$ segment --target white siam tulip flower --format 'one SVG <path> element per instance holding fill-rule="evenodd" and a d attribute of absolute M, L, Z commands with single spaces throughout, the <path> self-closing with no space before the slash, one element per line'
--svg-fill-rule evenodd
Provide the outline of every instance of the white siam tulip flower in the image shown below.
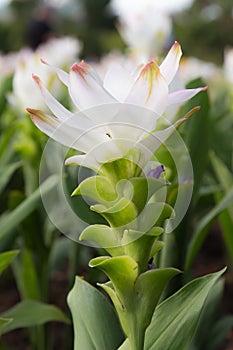
<path fill-rule="evenodd" d="M 102 81 L 92 67 L 83 61 L 72 66 L 69 73 L 50 65 L 51 70 L 56 72 L 59 78 L 67 87 L 72 100 L 78 111 L 71 113 L 54 98 L 42 83 L 38 76 L 33 77 L 39 87 L 45 102 L 52 113 L 51 115 L 35 109 L 27 108 L 35 125 L 50 137 L 61 143 L 84 153 L 84 155 L 78 155 L 68 159 L 66 163 L 77 163 L 97 169 L 100 164 L 123 157 L 131 148 L 138 148 L 141 152 L 145 148 L 153 153 L 158 143 L 158 137 L 162 141 L 167 137 L 172 127 L 159 132 L 155 131 L 158 118 L 162 115 L 168 106 L 183 103 L 207 87 L 169 92 L 169 86 L 177 72 L 182 52 L 179 44 L 175 42 L 160 67 L 153 60 L 141 67 L 136 77 L 125 70 L 120 66 L 114 66 L 106 74 Z"/>
<path fill-rule="evenodd" d="M 118 18 L 118 29 L 123 39 L 132 50 L 143 57 L 147 57 L 147 59 L 152 56 L 160 54 L 167 46 L 170 42 L 172 35 L 172 20 L 171 16 L 178 12 L 182 11 L 192 5 L 193 0 L 167 0 L 163 1 L 159 0 L 111 0 L 110 7 L 112 11 Z"/>
<path fill-rule="evenodd" d="M 42 79 L 45 85 L 52 90 L 53 94 L 58 97 L 63 93 L 63 86 L 56 81 L 54 72 L 53 72 L 47 67 L 43 67 L 39 57 L 43 57 L 53 64 L 65 68 L 69 67 L 72 62 L 76 59 L 81 47 L 78 40 L 68 37 L 64 38 L 52 39 L 48 42 L 38 47 L 38 49 L 34 52 L 30 50 L 25 50 L 19 55 L 20 57 L 13 79 L 13 94 L 10 98 L 14 105 L 23 110 L 30 104 L 34 108 L 43 109 L 45 106 L 43 99 L 39 91 L 34 90 L 34 83 L 31 77 L 33 73 L 39 75 Z"/>
<path fill-rule="evenodd" d="M 129 0 L 125 1 L 111 0 L 111 7 L 114 13 L 118 16 L 119 22 L 118 28 L 121 35 L 124 40 L 129 47 L 138 54 L 147 57 L 147 59 L 153 55 L 158 54 L 163 50 L 170 38 L 172 30 L 172 22 L 169 16 L 166 12 L 161 10 L 159 2 L 144 0 L 137 1 Z"/>
<path fill-rule="evenodd" d="M 117 15 L 125 17 L 130 16 L 130 13 L 139 15 L 141 10 L 142 12 L 144 7 L 148 7 L 152 8 L 153 7 L 162 12 L 167 14 L 172 15 L 178 12 L 180 12 L 188 8 L 193 4 L 194 0 L 167 0 L 163 1 L 157 0 L 111 0 L 110 6 Z"/>
<path fill-rule="evenodd" d="M 69 67 L 72 62 L 76 59 L 80 52 L 82 48 L 81 42 L 72 37 L 66 37 L 56 38 L 52 38 L 47 42 L 39 46 L 37 50 L 37 55 L 43 58 L 48 61 L 52 64 L 61 67 Z"/>

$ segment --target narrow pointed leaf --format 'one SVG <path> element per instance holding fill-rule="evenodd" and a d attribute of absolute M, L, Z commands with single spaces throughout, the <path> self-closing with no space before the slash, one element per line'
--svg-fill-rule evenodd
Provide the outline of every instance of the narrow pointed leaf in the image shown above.
<path fill-rule="evenodd" d="M 0 171 L 0 194 L 4 189 L 4 188 L 7 184 L 14 172 L 20 167 L 21 163 L 22 162 L 16 162 L 14 163 L 1 168 Z"/>
<path fill-rule="evenodd" d="M 58 180 L 56 176 L 52 176 L 45 180 L 44 182 L 40 187 L 11 212 L 7 214 L 0 218 L 0 239 L 1 239 L 18 226 L 20 222 L 24 220 L 41 202 L 41 193 L 45 193 L 49 191 L 54 187 L 56 186 Z"/>
<path fill-rule="evenodd" d="M 37 300 L 41 297 L 39 291 L 40 291 L 38 278 L 36 269 L 35 264 L 32 253 L 29 249 L 23 249 L 21 253 L 13 263 L 13 269 L 18 289 L 20 292 L 22 299 L 30 299 Z"/>
<path fill-rule="evenodd" d="M 206 166 L 208 160 L 209 142 L 208 131 L 209 133 L 209 112 L 210 106 L 209 102 L 208 91 L 204 91 L 194 97 L 188 102 L 185 105 L 181 110 L 181 115 L 184 115 L 186 111 L 190 110 L 194 106 L 201 106 L 201 109 L 197 112 L 195 116 L 189 120 L 189 122 L 184 124 L 184 139 L 186 143 L 189 150 L 192 162 L 194 173 L 194 182 L 193 201 L 195 202 L 197 199 L 198 193 Z M 187 86 L 187 88 L 195 88 L 201 86 L 205 86 L 204 82 L 199 79 L 190 82 Z"/>
<path fill-rule="evenodd" d="M 0 318 L 0 338 L 3 333 L 4 331 L 4 329 L 8 323 L 12 321 L 12 319 Z"/>
<path fill-rule="evenodd" d="M 74 340 L 74 350 L 94 350 L 98 349 L 105 350 L 117 350 L 124 338 L 118 319 L 113 308 L 106 298 L 99 291 L 77 276 L 73 289 L 70 292 L 68 298 L 68 304 L 71 310 L 73 319 L 75 339 Z"/>
<path fill-rule="evenodd" d="M 0 254 L 0 274 L 2 273 L 5 268 L 9 265 L 11 261 L 19 252 L 18 250 L 11 250 L 13 251 L 4 252 Z"/>
<path fill-rule="evenodd" d="M 194 259 L 200 248 L 208 233 L 208 230 L 209 226 L 214 218 L 224 210 L 233 204 L 233 186 L 229 191 L 215 207 L 205 216 L 199 222 L 194 232 L 193 237 L 190 243 L 187 254 L 186 259 L 185 270 L 189 270 Z"/>
<path fill-rule="evenodd" d="M 172 296 L 161 303 L 155 311 L 152 321 L 146 332 L 145 345 L 145 350 L 155 350 L 159 349 L 168 350 L 188 350 L 190 346 L 202 309 L 208 294 L 218 279 L 223 273 L 225 269 L 213 274 L 212 274 L 196 279 L 185 286 Z"/>
<path fill-rule="evenodd" d="M 3 333 L 6 333 L 15 329 L 36 326 L 52 321 L 56 321 L 66 323 L 70 323 L 68 317 L 59 309 L 55 306 L 36 301 L 28 299 L 19 303 L 7 311 L 1 314 L 1 318 L 8 318 L 13 320 L 4 326 Z"/>
<path fill-rule="evenodd" d="M 139 299 L 138 302 L 138 308 L 137 313 L 138 311 L 139 316 L 142 321 L 145 328 L 149 325 L 152 315 L 157 304 L 158 303 L 163 291 L 167 284 L 170 279 L 180 272 L 179 270 L 172 268 L 166 268 L 164 269 L 157 269 L 148 271 L 140 275 L 137 280 L 135 286 L 136 291 Z"/>

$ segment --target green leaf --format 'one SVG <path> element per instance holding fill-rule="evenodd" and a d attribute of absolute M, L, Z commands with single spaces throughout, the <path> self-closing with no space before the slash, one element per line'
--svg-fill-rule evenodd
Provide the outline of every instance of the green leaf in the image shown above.
<path fill-rule="evenodd" d="M 0 194 L 3 191 L 8 182 L 15 171 L 17 169 L 18 169 L 21 164 L 21 162 L 16 162 L 12 164 L 4 167 L 0 168 Z"/>
<path fill-rule="evenodd" d="M 225 242 L 226 248 L 228 251 L 229 256 L 231 260 L 232 265 L 233 263 L 233 221 L 232 217 L 230 214 L 228 209 L 225 209 L 219 216 L 219 221 L 221 226 L 222 232 L 223 237 Z"/>
<path fill-rule="evenodd" d="M 131 350 L 130 344 L 128 339 L 128 337 L 118 349 L 119 350 Z"/>
<path fill-rule="evenodd" d="M 11 250 L 13 251 L 4 252 L 0 254 L 0 274 L 2 273 L 5 268 L 9 265 L 11 261 L 19 252 L 18 250 Z"/>
<path fill-rule="evenodd" d="M 7 324 L 12 321 L 12 319 L 0 318 L 0 336 L 2 335 Z"/>
<path fill-rule="evenodd" d="M 56 186 L 58 180 L 56 176 L 52 176 L 45 180 L 42 184 L 38 189 L 27 198 L 11 212 L 7 214 L 0 218 L 0 240 L 8 234 L 19 225 L 19 223 L 25 219 L 30 213 L 34 211 L 37 206 L 41 203 L 41 193 L 49 192 L 53 188 Z"/>
<path fill-rule="evenodd" d="M 232 262 L 233 264 L 233 234 L 232 236 L 233 228 L 233 200 L 230 206 L 219 215 L 219 220 L 222 230 L 224 240 Z M 212 152 L 210 155 L 210 157 L 214 170 L 219 181 L 223 189 L 225 194 L 229 192 L 229 189 L 233 187 L 233 177 L 232 173 L 222 161 Z M 222 196 L 216 193 L 215 197 L 218 204 Z"/>
<path fill-rule="evenodd" d="M 28 249 L 25 248 L 13 263 L 13 269 L 18 289 L 19 289 L 21 296 L 22 299 L 33 299 L 37 300 L 40 298 L 39 293 L 40 290 L 38 280 L 37 273 L 35 268 L 35 264 L 33 259 L 32 252 Z"/>
<path fill-rule="evenodd" d="M 206 350 L 208 346 L 212 339 L 213 335 L 209 335 L 212 333 L 215 322 L 216 324 L 216 320 L 219 316 L 219 309 L 223 295 L 224 287 L 224 280 L 222 279 L 216 283 L 215 288 L 212 288 L 206 300 L 198 325 L 192 345 L 190 350 L 200 350 L 204 349 Z"/>
<path fill-rule="evenodd" d="M 97 224 L 95 225 L 91 225 L 86 228 L 82 233 L 80 236 L 80 240 L 86 240 L 91 241 L 97 243 L 99 247 L 103 248 L 110 253 L 110 255 L 114 256 L 119 255 L 123 255 L 124 251 L 120 244 L 121 244 L 119 236 L 119 234 L 116 228 L 112 228 L 108 226 L 104 225 Z"/>
<path fill-rule="evenodd" d="M 137 298 L 138 296 L 137 308 L 138 309 L 134 311 L 138 314 L 143 325 L 146 329 L 150 322 L 153 313 L 155 308 L 158 303 L 163 291 L 167 284 L 170 279 L 180 272 L 179 270 L 172 268 L 165 268 L 163 269 L 158 269 L 147 271 L 139 276 L 136 282 L 135 287 Z"/>
<path fill-rule="evenodd" d="M 190 346 L 199 318 L 208 295 L 211 291 L 214 298 L 215 287 L 212 290 L 213 285 L 223 272 L 221 271 L 216 273 L 199 278 L 191 282 L 160 304 L 155 311 L 151 323 L 146 331 L 145 344 L 145 350 L 186 350 L 191 349 Z M 130 350 L 130 345 L 127 338 L 122 345 L 117 350 Z M 231 317 L 226 319 L 225 329 L 230 326 L 232 320 Z M 192 350 L 203 350 L 203 349 L 207 350 L 207 343 L 204 348 L 202 343 L 202 347 L 192 347 Z M 214 329 L 211 331 L 211 335 L 214 339 L 218 338 L 217 327 L 215 334 L 213 333 Z M 222 283 L 220 283 L 217 289 L 221 294 Z M 214 348 L 208 346 L 208 350 L 213 350 Z M 212 310 L 208 310 L 210 313 L 212 316 Z M 207 326 L 204 324 L 205 330 Z M 210 332 L 208 328 L 206 332 Z M 210 316 L 208 313 L 208 319 Z"/>
<path fill-rule="evenodd" d="M 192 239 L 188 248 L 186 259 L 185 268 L 185 270 L 189 270 L 193 261 L 199 250 L 208 233 L 208 229 L 213 219 L 225 209 L 232 205 L 233 201 L 233 186 L 229 191 L 222 199 L 212 210 L 208 212 L 208 214 L 201 219 L 195 229 Z"/>
<path fill-rule="evenodd" d="M 142 210 L 153 194 L 166 185 L 165 181 L 159 180 L 159 179 L 140 177 L 136 177 L 129 180 L 133 187 L 133 196 L 132 200 L 133 202 L 136 206 L 139 212 L 143 211 Z"/>
<path fill-rule="evenodd" d="M 210 107 L 208 93 L 208 89 L 207 91 L 203 91 L 198 94 L 189 101 L 185 105 L 181 110 L 182 115 L 183 115 L 194 106 L 200 106 L 201 108 L 188 122 L 183 125 L 185 143 L 186 143 L 191 157 L 194 173 L 194 180 L 193 201 L 196 201 L 201 183 L 208 159 L 209 139 L 208 135 L 209 127 L 209 111 Z M 194 88 L 207 85 L 200 79 L 196 79 L 188 84 L 186 88 Z"/>
<path fill-rule="evenodd" d="M 105 204 L 111 204 L 111 202 L 116 200 L 117 198 L 117 194 L 113 185 L 110 180 L 106 177 L 102 176 L 93 176 L 88 178 L 81 182 L 79 186 L 74 191 L 71 195 L 79 195 L 86 196 L 100 203 Z"/>
<path fill-rule="evenodd" d="M 222 160 L 218 158 L 214 152 L 210 152 L 210 159 L 217 177 L 223 188 L 226 193 L 229 189 L 229 188 L 233 186 L 233 177 L 232 173 L 222 161 Z"/>
<path fill-rule="evenodd" d="M 114 309 L 105 297 L 96 289 L 80 278 L 76 277 L 75 283 L 73 288 L 68 295 L 68 304 L 71 310 L 73 319 L 75 339 L 74 340 L 74 350 L 78 350 L 82 349 L 89 350 L 116 350 L 124 338 L 119 322 Z"/>
<path fill-rule="evenodd" d="M 162 227 L 153 227 L 149 232 L 145 233 L 139 231 L 131 230 L 125 230 L 123 237 L 122 242 L 125 254 L 128 255 L 138 262 L 139 269 L 140 273 L 146 271 L 148 268 L 148 263 L 150 259 L 155 253 L 155 245 L 157 251 L 158 246 L 155 242 L 163 231 Z M 159 247 L 162 248 L 162 244 L 159 244 Z"/>
<path fill-rule="evenodd" d="M 136 218 L 138 213 L 136 208 L 132 201 L 124 197 L 122 197 L 118 202 L 117 200 L 116 204 L 109 208 L 106 208 L 104 205 L 98 204 L 91 206 L 91 210 L 95 211 L 100 214 L 109 222 L 111 226 L 116 227 L 122 226 L 127 224 L 132 221 Z"/>
<path fill-rule="evenodd" d="M 48 322 L 52 321 L 56 321 L 66 323 L 70 323 L 68 318 L 60 309 L 55 306 L 32 300 L 28 299 L 19 303 L 7 311 L 1 314 L 1 318 L 9 318 L 13 320 L 4 326 L 3 334 L 18 328 L 23 328 L 41 325 Z"/>
<path fill-rule="evenodd" d="M 168 350 L 188 350 L 190 346 L 202 309 L 209 292 L 213 287 L 218 278 L 222 275 L 225 269 L 213 274 L 212 274 L 196 279 L 183 287 L 183 288 L 160 304 L 155 311 L 152 321 L 146 332 L 145 345 L 145 350 L 155 350 L 159 349 Z"/>
<path fill-rule="evenodd" d="M 89 264 L 92 267 L 97 267 L 103 271 L 110 278 L 115 289 L 122 301 L 127 299 L 131 302 L 132 295 L 132 291 L 134 287 L 135 282 L 138 275 L 138 265 L 131 257 L 127 256 L 109 257 L 98 257 L 91 260 Z"/>
<path fill-rule="evenodd" d="M 3 131 L 5 132 L 1 135 L 0 142 L 0 165 L 1 167 L 6 166 L 9 164 L 14 156 L 15 152 L 15 148 L 13 144 L 14 141 L 15 143 L 14 133 L 15 135 L 15 130 L 14 128 L 10 128 L 6 130 Z"/>

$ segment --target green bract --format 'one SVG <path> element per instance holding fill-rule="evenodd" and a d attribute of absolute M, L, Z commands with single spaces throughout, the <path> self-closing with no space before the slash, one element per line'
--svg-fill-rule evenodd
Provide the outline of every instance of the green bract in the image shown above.
<path fill-rule="evenodd" d="M 109 277 L 110 281 L 100 285 L 109 295 L 117 311 L 123 329 L 130 342 L 133 349 L 143 349 L 145 331 L 149 325 L 155 308 L 168 282 L 179 270 L 171 268 L 149 270 L 149 263 L 163 246 L 161 235 L 163 233 L 165 220 L 172 216 L 174 210 L 165 202 L 166 196 L 166 183 L 164 178 L 159 179 L 145 176 L 140 168 L 131 159 L 125 158 L 106 163 L 102 166 L 98 174 L 83 180 L 72 194 L 81 195 L 95 202 L 89 208 L 103 216 L 107 223 L 106 225 L 91 225 L 82 232 L 80 239 L 94 242 L 100 247 L 104 248 L 110 255 L 95 258 L 90 261 L 90 266 L 99 268 Z M 138 152 L 131 151 L 130 154 L 138 156 Z"/>

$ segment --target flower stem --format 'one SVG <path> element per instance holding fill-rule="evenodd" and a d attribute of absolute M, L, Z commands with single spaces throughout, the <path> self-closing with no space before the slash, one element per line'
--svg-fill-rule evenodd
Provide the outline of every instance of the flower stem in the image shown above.
<path fill-rule="evenodd" d="M 134 311 L 134 315 L 133 313 L 131 314 L 132 316 L 129 322 L 129 334 L 128 336 L 130 344 L 130 350 L 144 350 L 144 344 L 145 334 L 145 330 L 143 329 L 142 328 L 135 316 L 136 313 Z"/>

